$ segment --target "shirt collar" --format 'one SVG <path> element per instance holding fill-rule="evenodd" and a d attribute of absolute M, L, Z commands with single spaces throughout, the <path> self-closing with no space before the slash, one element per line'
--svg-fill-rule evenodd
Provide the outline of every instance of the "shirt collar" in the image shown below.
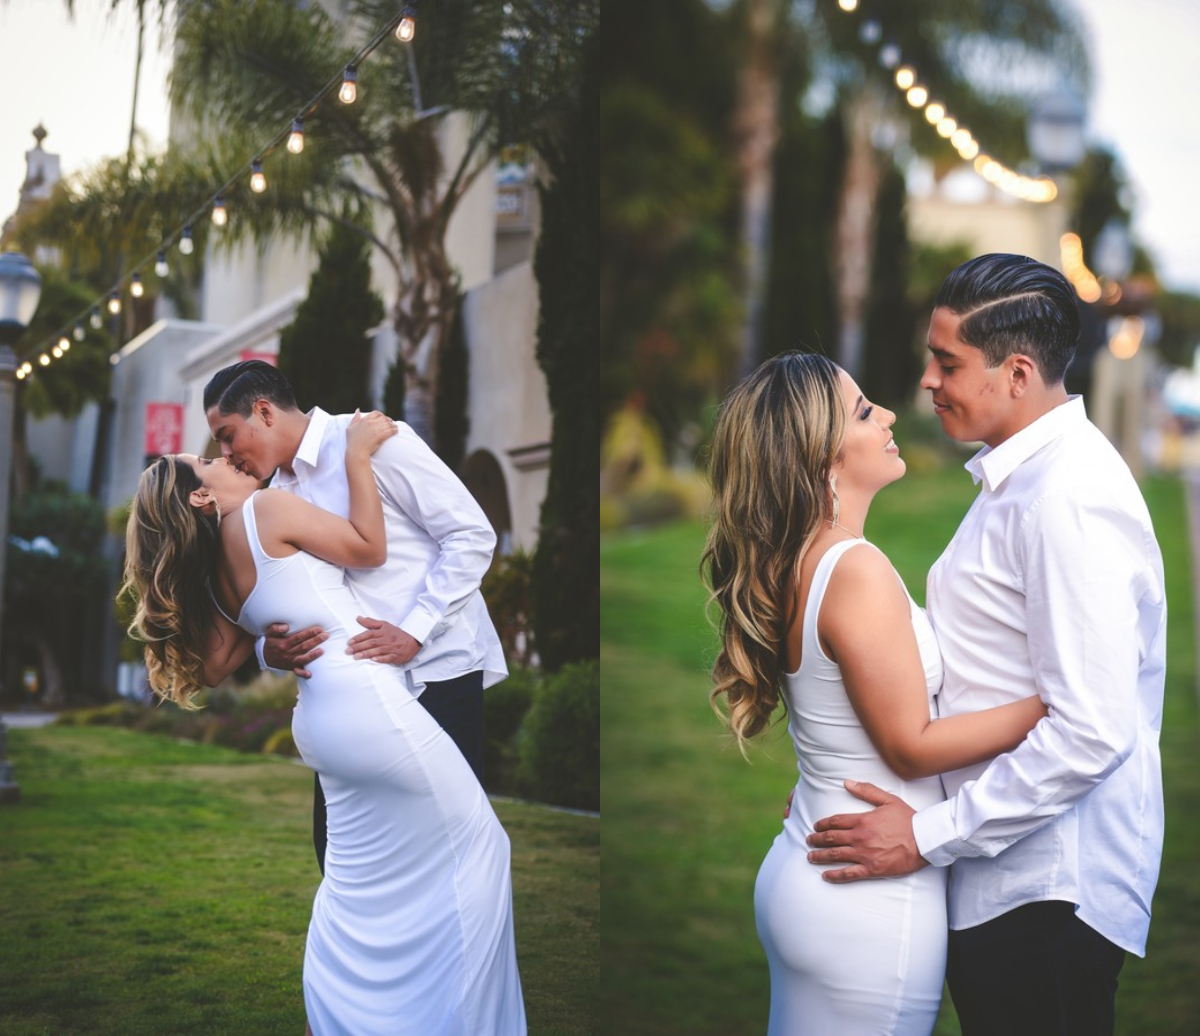
<path fill-rule="evenodd" d="M 964 465 L 976 483 L 983 482 L 988 491 L 995 492 L 1019 466 L 1048 444 L 1087 420 L 1082 395 L 1071 395 L 1065 403 L 1057 406 L 994 448 L 985 446 Z"/>
<path fill-rule="evenodd" d="M 317 467 L 321 446 L 331 416 L 319 407 L 314 406 L 308 415 L 309 423 L 293 460 L 293 470 L 298 461 L 312 468 Z"/>

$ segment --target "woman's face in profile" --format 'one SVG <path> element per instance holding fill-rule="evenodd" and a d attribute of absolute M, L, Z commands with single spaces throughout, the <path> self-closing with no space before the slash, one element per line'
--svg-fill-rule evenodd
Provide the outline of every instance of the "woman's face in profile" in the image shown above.
<path fill-rule="evenodd" d="M 846 431 L 839 462 L 834 466 L 840 483 L 852 483 L 874 491 L 901 478 L 906 469 L 891 431 L 896 418 L 894 412 L 868 401 L 856 382 L 843 370 L 840 374 L 843 398 L 847 408 Z"/>

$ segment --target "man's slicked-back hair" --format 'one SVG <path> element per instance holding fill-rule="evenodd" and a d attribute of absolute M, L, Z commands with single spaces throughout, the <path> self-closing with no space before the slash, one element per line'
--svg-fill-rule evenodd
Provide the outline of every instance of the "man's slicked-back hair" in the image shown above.
<path fill-rule="evenodd" d="M 1025 256 L 995 253 L 982 255 L 958 266 L 946 279 L 933 303 L 962 317 L 957 332 L 962 341 L 981 350 L 989 367 L 996 367 L 1010 355 L 1021 353 L 1035 360 L 1047 385 L 1060 384 L 1075 353 L 1080 333 L 1080 318 L 1074 290 L 1064 276 L 1052 267 Z"/>
<path fill-rule="evenodd" d="M 215 406 L 222 415 L 237 414 L 242 417 L 249 417 L 255 400 L 265 399 L 281 409 L 288 410 L 298 409 L 293 389 L 288 380 L 272 365 L 260 360 L 246 360 L 222 369 L 211 378 L 204 389 L 203 404 L 205 413 Z"/>

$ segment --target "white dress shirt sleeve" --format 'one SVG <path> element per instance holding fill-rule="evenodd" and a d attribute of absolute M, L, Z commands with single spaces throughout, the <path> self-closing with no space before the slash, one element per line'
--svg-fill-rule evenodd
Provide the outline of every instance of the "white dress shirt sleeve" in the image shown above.
<path fill-rule="evenodd" d="M 952 798 L 914 814 L 913 828 L 919 853 L 932 864 L 943 867 L 959 857 L 994 856 L 1075 805 L 1130 756 L 1137 734 L 1139 658 L 1149 633 L 1139 628 L 1139 601 L 1151 590 L 1146 550 L 1146 531 L 1137 518 L 1107 502 L 1081 500 L 1081 493 L 1059 490 L 1040 499 L 1025 516 L 1019 532 L 1017 555 L 1026 595 L 1028 644 L 1037 692 L 1051 712 L 1014 751 L 994 758 L 977 780 L 965 782 Z"/>
<path fill-rule="evenodd" d="M 382 492 L 440 546 L 438 556 L 427 572 L 423 587 L 410 611 L 397 625 L 423 645 L 443 631 L 447 620 L 463 607 L 478 588 L 490 564 L 497 538 L 484 512 L 460 480 L 406 424 L 398 423 L 399 433 L 382 444 L 373 456 L 373 468 Z"/>

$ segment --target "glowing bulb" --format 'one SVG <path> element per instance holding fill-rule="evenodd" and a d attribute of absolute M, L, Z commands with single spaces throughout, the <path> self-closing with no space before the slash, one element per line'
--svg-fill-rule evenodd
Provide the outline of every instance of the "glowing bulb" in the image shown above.
<path fill-rule="evenodd" d="M 952 135 L 950 139 L 952 145 L 961 152 L 968 144 L 971 140 L 971 135 L 965 128 L 959 127 Z"/>
<path fill-rule="evenodd" d="M 287 150 L 293 154 L 299 154 L 303 151 L 304 143 L 303 122 L 299 117 L 293 120 L 292 128 L 287 143 Z"/>
<path fill-rule="evenodd" d="M 222 197 L 218 196 L 214 200 L 212 214 L 212 221 L 215 226 L 222 227 L 226 225 L 228 218 L 227 212 Z"/>
<path fill-rule="evenodd" d="M 30 362 L 26 361 L 21 365 L 21 370 L 23 370 L 25 375 L 30 375 L 33 371 L 33 366 Z"/>
<path fill-rule="evenodd" d="M 859 39 L 865 44 L 872 45 L 878 42 L 882 34 L 880 23 L 873 19 L 869 19 L 861 23 L 859 30 Z"/>
<path fill-rule="evenodd" d="M 252 169 L 250 181 L 251 189 L 256 193 L 263 193 L 266 189 L 266 180 L 263 172 L 261 160 L 255 158 L 252 163 Z"/>
<path fill-rule="evenodd" d="M 160 250 L 157 255 L 154 271 L 157 277 L 164 278 L 169 275 L 169 267 L 164 250 Z"/>
<path fill-rule="evenodd" d="M 357 76 L 357 72 L 354 65 L 347 65 L 344 71 L 344 79 L 338 94 L 340 100 L 346 104 L 351 104 L 356 100 L 357 92 L 356 84 Z"/>
<path fill-rule="evenodd" d="M 108 302 L 108 309 L 111 314 L 116 315 L 121 312 L 121 301 L 118 293 L 115 291 L 111 293 Z"/>
<path fill-rule="evenodd" d="M 838 0 L 840 8 L 847 13 L 852 12 L 858 8 L 858 0 Z"/>
<path fill-rule="evenodd" d="M 39 363 L 43 366 L 48 366 L 51 361 L 50 355 L 44 353 L 39 356 Z"/>
<path fill-rule="evenodd" d="M 972 139 L 968 139 L 968 141 L 959 151 L 960 155 L 964 160 L 969 161 L 975 158 L 979 153 L 979 144 Z"/>
<path fill-rule="evenodd" d="M 957 128 L 956 120 L 948 116 L 940 120 L 937 125 L 937 133 L 944 138 L 951 138 Z"/>
<path fill-rule="evenodd" d="M 102 317 L 98 307 L 93 307 L 89 320 L 93 329 L 99 330 L 102 326 Z"/>
<path fill-rule="evenodd" d="M 411 4 L 406 4 L 402 11 L 400 20 L 395 31 L 395 35 L 400 42 L 411 42 L 415 35 L 416 19 L 416 10 Z"/>
<path fill-rule="evenodd" d="M 184 226 L 179 245 L 179 249 L 182 254 L 189 255 L 193 253 L 194 249 L 191 224 Z"/>
<path fill-rule="evenodd" d="M 936 124 L 945 116 L 946 112 L 945 107 L 936 101 L 928 105 L 925 110 L 925 117 L 930 124 Z"/>
<path fill-rule="evenodd" d="M 924 106 L 928 98 L 928 90 L 924 87 L 916 84 L 907 91 L 907 99 L 909 104 L 915 108 Z"/>
<path fill-rule="evenodd" d="M 79 342 L 83 341 L 86 333 L 82 322 L 77 322 L 73 331 L 73 336 L 76 341 Z"/>
<path fill-rule="evenodd" d="M 878 59 L 880 64 L 883 68 L 889 69 L 893 68 L 899 63 L 901 55 L 899 47 L 893 42 L 889 42 L 884 44 L 880 51 Z"/>
<path fill-rule="evenodd" d="M 17 370 L 15 377 L 19 380 L 24 380 L 27 375 L 23 366 Z"/>
<path fill-rule="evenodd" d="M 131 281 L 130 290 L 131 295 L 135 298 L 141 298 L 144 294 L 144 287 L 139 273 L 134 273 Z"/>
<path fill-rule="evenodd" d="M 916 80 L 916 75 L 914 70 L 907 66 L 902 66 L 896 70 L 894 78 L 897 87 L 902 90 L 907 90 L 915 84 Z"/>
<path fill-rule="evenodd" d="M 70 339 L 65 335 L 60 337 L 57 347 L 61 352 L 67 352 L 70 348 Z"/>
<path fill-rule="evenodd" d="M 52 348 L 52 354 L 54 358 L 61 358 L 62 354 L 61 346 L 57 345 Z"/>

